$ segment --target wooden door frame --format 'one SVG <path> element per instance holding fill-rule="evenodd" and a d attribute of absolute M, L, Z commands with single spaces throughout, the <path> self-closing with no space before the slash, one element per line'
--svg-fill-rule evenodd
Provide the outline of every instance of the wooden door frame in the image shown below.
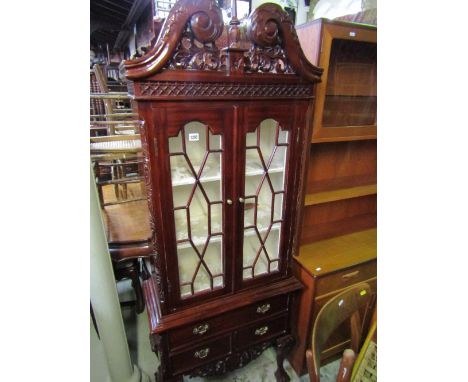
<path fill-rule="evenodd" d="M 236 195 L 234 203 L 236 212 L 234 237 L 239 239 L 235 242 L 233 265 L 234 271 L 234 290 L 247 289 L 267 282 L 271 282 L 290 276 L 289 260 L 293 249 L 293 228 L 296 223 L 295 219 L 298 194 L 300 190 L 295 184 L 298 180 L 298 172 L 300 165 L 303 147 L 301 138 L 306 128 L 306 116 L 310 101 L 296 101 L 273 100 L 269 101 L 252 101 L 240 103 L 239 124 L 236 136 L 236 155 L 234 173 L 236 177 Z M 243 280 L 243 257 L 244 217 L 242 205 L 238 202 L 238 197 L 244 197 L 245 183 L 245 172 L 246 134 L 255 130 L 262 121 L 270 118 L 275 119 L 290 132 L 289 144 L 287 156 L 285 195 L 283 201 L 283 219 L 279 255 L 279 272 L 258 277 L 253 279 Z M 255 113 L 253 120 L 249 117 Z"/>
<path fill-rule="evenodd" d="M 363 42 L 377 43 L 377 36 L 376 29 L 357 25 L 352 27 L 341 25 L 324 23 L 322 26 L 322 33 L 320 53 L 319 66 L 324 69 L 321 82 L 317 84 L 316 93 L 316 107 L 313 120 L 312 143 L 335 141 L 344 141 L 370 139 L 377 139 L 377 125 L 336 127 L 323 127 L 322 124 L 329 70 L 329 64 L 333 39 L 338 39 Z M 349 35 L 351 30 L 358 31 L 358 35 L 354 36 Z"/>
<path fill-rule="evenodd" d="M 234 119 L 234 109 L 231 103 L 210 103 L 193 101 L 183 103 L 166 103 L 162 105 L 154 105 L 153 110 L 156 114 L 158 110 L 161 116 L 154 126 L 163 126 L 157 129 L 159 133 L 160 144 L 158 145 L 159 167 L 161 182 L 160 196 L 164 201 L 161 207 L 162 211 L 161 218 L 163 222 L 162 226 L 164 239 L 166 246 L 165 250 L 166 266 L 165 272 L 167 281 L 171 280 L 175 285 L 168 285 L 168 309 L 172 311 L 198 304 L 203 301 L 231 293 L 233 289 L 232 280 L 232 270 L 230 266 L 233 255 L 232 250 L 232 232 L 226 223 L 232 219 L 232 206 L 227 205 L 226 200 L 232 198 L 233 176 L 232 167 L 234 152 L 232 147 L 229 143 L 233 138 L 235 128 Z M 175 130 L 179 132 L 183 125 L 192 121 L 198 121 L 208 126 L 211 131 L 222 133 L 223 199 L 223 224 L 224 280 L 224 287 L 214 291 L 209 290 L 186 298 L 180 298 L 180 287 L 174 215 L 168 138 L 174 136 Z"/>

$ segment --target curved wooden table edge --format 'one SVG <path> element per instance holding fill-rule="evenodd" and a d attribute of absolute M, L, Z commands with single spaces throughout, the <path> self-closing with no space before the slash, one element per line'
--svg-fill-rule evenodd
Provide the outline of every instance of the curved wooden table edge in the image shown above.
<path fill-rule="evenodd" d="M 108 242 L 109 251 L 111 255 L 111 258 L 114 263 L 118 263 L 129 260 L 148 257 L 152 253 L 150 244 L 149 240 L 130 241 L 114 242 Z"/>

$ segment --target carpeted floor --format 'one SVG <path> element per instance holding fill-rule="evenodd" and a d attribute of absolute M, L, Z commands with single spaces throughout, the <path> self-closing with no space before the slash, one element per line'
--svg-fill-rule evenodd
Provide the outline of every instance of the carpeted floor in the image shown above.
<path fill-rule="evenodd" d="M 159 360 L 151 350 L 148 336 L 149 330 L 146 311 L 137 315 L 132 307 L 123 307 L 122 310 L 129 346 L 131 356 L 134 364 L 137 364 L 143 372 L 149 376 L 152 382 L 154 382 L 154 374 L 159 364 Z M 268 348 L 259 357 L 248 364 L 244 367 L 227 374 L 220 378 L 194 378 L 184 377 L 184 382 L 264 382 L 275 381 L 274 373 L 276 370 L 276 352 L 274 348 Z M 334 382 L 339 368 L 339 359 L 322 367 L 320 372 L 322 382 Z M 123 302 L 132 299 L 132 292 L 129 281 L 123 281 L 118 283 L 119 296 Z M 300 376 L 299 378 L 286 359 L 284 366 L 292 382 L 300 381 L 305 382 L 309 381 L 308 375 Z"/>

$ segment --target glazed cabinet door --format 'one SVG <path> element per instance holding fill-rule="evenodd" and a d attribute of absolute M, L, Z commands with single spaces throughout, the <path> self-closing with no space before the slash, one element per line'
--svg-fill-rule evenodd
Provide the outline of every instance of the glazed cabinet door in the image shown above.
<path fill-rule="evenodd" d="M 377 51 L 376 30 L 372 28 L 325 24 L 322 33 L 322 44 L 319 65 L 324 68 L 322 80 L 317 89 L 317 104 L 312 138 L 312 142 L 364 139 L 376 138 L 377 98 Z"/>
<path fill-rule="evenodd" d="M 231 146 L 233 130 L 233 108 L 220 105 L 186 104 L 165 108 L 162 114 L 165 128 L 163 164 L 168 170 L 166 189 L 169 195 L 166 205 L 162 208 L 166 213 L 165 220 L 168 224 L 165 228 L 166 242 L 166 264 L 172 305 L 182 305 L 224 294 L 231 290 L 230 246 L 228 244 L 232 239 L 227 222 L 232 221 L 232 189 L 232 172 L 233 154 Z"/>
<path fill-rule="evenodd" d="M 249 286 L 266 280 L 284 276 L 286 269 L 286 258 L 291 250 L 290 233 L 292 223 L 290 198 L 294 192 L 293 184 L 295 169 L 295 148 L 297 128 L 295 124 L 295 106 L 278 103 L 266 103 L 245 107 L 242 114 L 243 128 L 239 129 L 237 170 L 238 176 L 237 191 L 239 207 L 238 236 L 236 251 L 238 262 L 236 268 L 238 272 L 238 281 L 241 287 Z"/>

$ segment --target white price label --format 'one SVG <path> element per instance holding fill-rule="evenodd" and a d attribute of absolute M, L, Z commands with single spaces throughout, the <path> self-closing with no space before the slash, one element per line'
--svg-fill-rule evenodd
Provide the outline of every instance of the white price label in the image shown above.
<path fill-rule="evenodd" d="M 356 32 L 352 31 L 350 31 L 349 34 L 351 37 L 355 37 L 356 36 Z"/>
<path fill-rule="evenodd" d="M 199 133 L 189 133 L 189 141 L 199 141 Z"/>

